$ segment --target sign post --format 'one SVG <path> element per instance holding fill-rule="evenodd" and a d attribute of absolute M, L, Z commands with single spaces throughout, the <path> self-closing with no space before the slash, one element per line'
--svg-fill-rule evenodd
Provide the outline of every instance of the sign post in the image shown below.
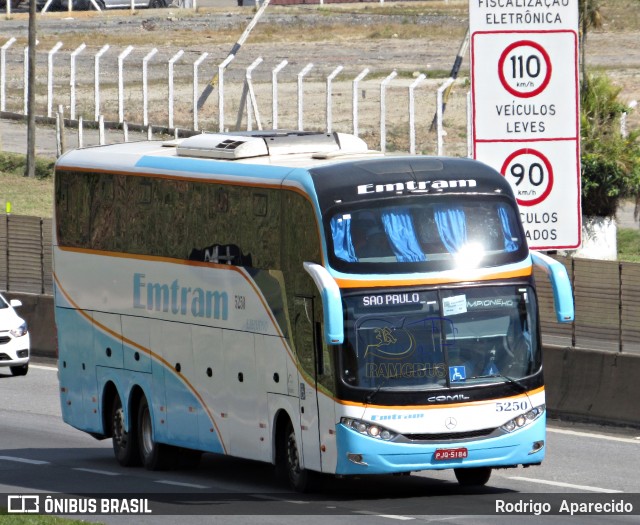
<path fill-rule="evenodd" d="M 529 246 L 534 249 L 576 249 L 581 243 L 579 90 L 578 69 L 578 0 L 470 0 L 472 114 L 473 118 L 472 145 L 473 156 L 498 170 L 510 182 L 518 202 Z"/>

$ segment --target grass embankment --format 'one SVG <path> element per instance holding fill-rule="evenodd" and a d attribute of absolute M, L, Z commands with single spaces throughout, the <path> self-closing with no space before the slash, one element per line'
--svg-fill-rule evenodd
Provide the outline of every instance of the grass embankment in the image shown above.
<path fill-rule="evenodd" d="M 640 229 L 619 228 L 617 234 L 618 259 L 622 261 L 633 262 L 640 262 Z"/>
<path fill-rule="evenodd" d="M 11 213 L 22 215 L 45 217 L 52 217 L 53 195 L 53 169 L 54 161 L 49 159 L 37 159 L 36 166 L 36 178 L 25 178 L 25 159 L 24 155 L 0 152 L 0 213 L 6 212 L 6 203 L 11 202 Z M 620 261 L 640 262 L 640 229 L 618 228 L 618 257 Z"/>
<path fill-rule="evenodd" d="M 36 178 L 25 177 L 26 160 L 24 155 L 1 152 L 0 157 L 0 211 L 5 212 L 9 211 L 14 214 L 47 217 L 51 217 L 53 200 L 52 185 L 53 161 L 49 159 L 36 159 Z M 10 211 L 6 206 L 10 202 Z"/>
<path fill-rule="evenodd" d="M 86 525 L 85 521 L 74 520 L 53 516 L 23 514 L 25 515 L 16 514 L 8 515 L 6 509 L 0 507 L 0 522 L 3 525 L 79 525 L 81 524 Z"/>

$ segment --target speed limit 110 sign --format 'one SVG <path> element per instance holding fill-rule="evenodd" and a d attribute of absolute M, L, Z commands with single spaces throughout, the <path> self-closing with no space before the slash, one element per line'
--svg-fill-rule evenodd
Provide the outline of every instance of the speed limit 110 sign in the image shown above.
<path fill-rule="evenodd" d="M 571 249 L 580 246 L 581 230 L 579 131 L 577 0 L 470 0 L 471 68 L 473 131 L 472 140 L 474 157 L 494 167 L 510 182 L 520 207 L 521 215 L 530 248 L 538 249 Z"/>

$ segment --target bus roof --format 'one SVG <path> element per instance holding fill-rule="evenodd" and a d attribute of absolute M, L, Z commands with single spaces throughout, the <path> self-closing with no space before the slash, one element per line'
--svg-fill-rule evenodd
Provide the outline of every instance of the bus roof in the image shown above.
<path fill-rule="evenodd" d="M 210 161 L 197 164 L 202 167 L 203 174 L 225 171 L 224 165 L 241 164 L 276 166 L 289 168 L 300 167 L 308 168 L 334 162 L 338 159 L 377 155 L 382 153 L 369 150 L 364 141 L 352 135 L 336 133 L 277 131 L 225 133 L 219 134 L 205 133 L 182 139 L 167 141 L 151 141 L 131 142 L 92 147 L 70 151 L 59 159 L 57 164 L 59 168 L 81 167 L 119 171 L 130 171 L 146 163 L 141 160 L 147 158 L 168 159 L 175 158 L 177 162 L 170 161 L 171 171 L 176 171 L 181 159 L 183 166 L 189 166 L 190 161 L 197 159 Z"/>
<path fill-rule="evenodd" d="M 57 169 L 84 169 L 92 171 L 139 174 L 153 173 L 179 178 L 273 185 L 281 184 L 289 177 L 292 183 L 296 180 L 308 189 L 313 185 L 323 212 L 337 201 L 348 202 L 384 197 L 405 193 L 500 193 L 513 196 L 508 182 L 493 169 L 479 162 L 468 159 L 415 156 L 384 156 L 379 152 L 370 150 L 362 139 L 349 134 L 275 130 L 216 134 L 206 133 L 171 141 L 152 141 L 132 142 L 74 150 L 62 156 L 57 163 Z M 247 165 L 256 167 L 248 170 Z"/>

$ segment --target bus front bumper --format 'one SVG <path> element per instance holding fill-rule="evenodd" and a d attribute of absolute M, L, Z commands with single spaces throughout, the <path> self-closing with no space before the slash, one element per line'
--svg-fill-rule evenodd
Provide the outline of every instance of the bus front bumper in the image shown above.
<path fill-rule="evenodd" d="M 432 443 L 398 443 L 372 438 L 339 424 L 336 430 L 338 453 L 336 474 L 345 475 L 384 474 L 428 470 L 481 467 L 512 467 L 520 465 L 539 464 L 545 457 L 545 432 L 546 424 L 544 416 L 525 427 L 510 433 L 488 438 L 454 443 L 450 442 Z M 462 459 L 435 460 L 435 450 L 467 448 L 467 457 Z"/>

